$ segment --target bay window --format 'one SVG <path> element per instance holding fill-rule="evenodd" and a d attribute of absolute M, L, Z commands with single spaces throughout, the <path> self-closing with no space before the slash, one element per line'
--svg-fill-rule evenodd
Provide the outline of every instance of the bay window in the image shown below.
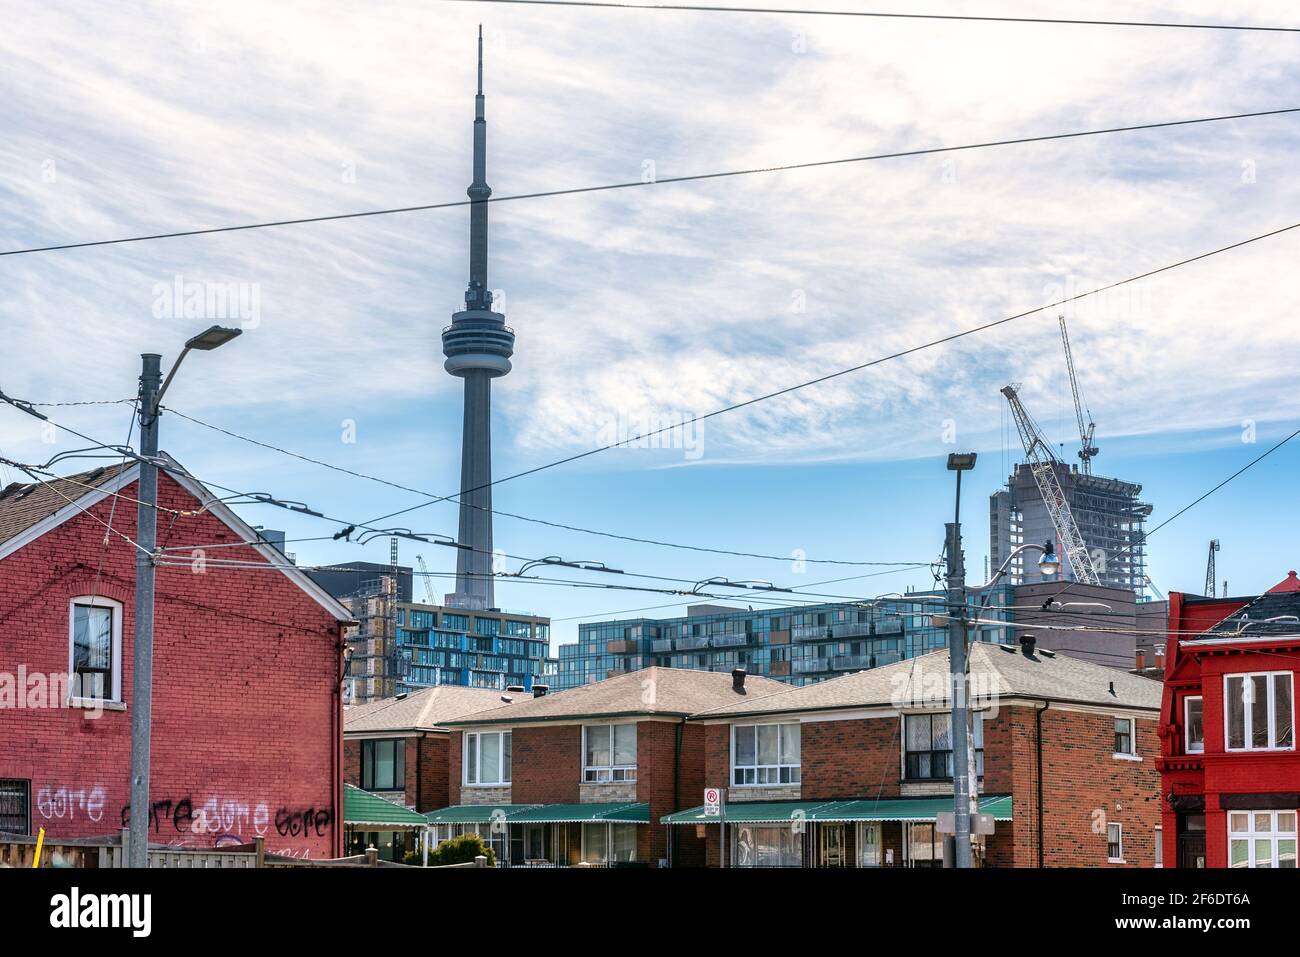
<path fill-rule="evenodd" d="M 1225 674 L 1224 702 L 1226 748 L 1231 751 L 1256 750 L 1290 750 L 1294 748 L 1292 702 L 1292 674 L 1288 672 Z"/>
<path fill-rule="evenodd" d="M 511 783 L 512 745 L 511 731 L 470 733 L 464 736 L 464 783 L 468 785 L 491 786 L 503 786 Z"/>
<path fill-rule="evenodd" d="M 1297 815 L 1295 811 L 1234 811 L 1228 813 L 1229 866 L 1235 868 L 1296 868 L 1297 834 Z"/>
<path fill-rule="evenodd" d="M 733 727 L 732 756 L 733 784 L 738 786 L 799 784 L 800 780 L 801 757 L 800 752 L 800 725 L 796 723 L 741 725 Z"/>
<path fill-rule="evenodd" d="M 629 724 L 584 726 L 584 763 L 583 782 L 588 783 L 604 783 L 631 782 L 636 780 L 637 748 L 637 725 Z"/>

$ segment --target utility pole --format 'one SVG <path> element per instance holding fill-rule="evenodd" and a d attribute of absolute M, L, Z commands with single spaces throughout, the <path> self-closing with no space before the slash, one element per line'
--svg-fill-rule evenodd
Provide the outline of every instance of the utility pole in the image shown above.
<path fill-rule="evenodd" d="M 965 568 L 961 542 L 960 513 L 961 472 L 974 468 L 976 453 L 949 454 L 948 469 L 956 472 L 956 502 L 953 522 L 947 524 L 947 582 L 951 709 L 951 743 L 953 762 L 954 815 L 954 865 L 958 868 L 970 868 L 972 864 L 970 821 L 969 731 L 966 664 L 967 649 Z"/>
<path fill-rule="evenodd" d="M 152 685 L 156 529 L 157 469 L 153 463 L 158 451 L 158 411 L 156 406 L 161 380 L 160 355 L 143 354 L 139 391 L 140 453 L 138 488 L 136 573 L 133 662 L 131 774 L 131 812 L 129 820 L 129 844 L 128 867 L 146 868 L 148 860 L 150 747 L 151 737 Z"/>
<path fill-rule="evenodd" d="M 240 335 L 242 330 L 214 325 L 189 339 L 164 380 L 161 376 L 160 354 L 143 354 L 137 408 L 140 427 L 140 447 L 138 461 L 136 578 L 133 653 L 133 686 L 131 702 L 131 796 L 129 826 L 128 867 L 145 869 L 148 865 L 149 789 L 152 705 L 157 485 L 158 422 L 162 397 L 186 356 L 192 350 L 211 351 Z"/>

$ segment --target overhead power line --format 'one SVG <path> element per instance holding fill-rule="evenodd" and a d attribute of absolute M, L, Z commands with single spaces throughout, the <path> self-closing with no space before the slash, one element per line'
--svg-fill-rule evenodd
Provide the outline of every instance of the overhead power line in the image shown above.
<path fill-rule="evenodd" d="M 477 202 L 496 203 L 627 189 L 868 162 L 1085 137 L 1289 114 L 1300 111 L 1300 107 L 1295 107 L 1172 121 L 1166 121 L 1046 135 L 1013 138 L 952 146 L 945 146 L 698 174 L 694 174 L 506 195 L 495 195 L 485 200 L 461 200 L 355 212 L 276 220 L 256 223 L 152 233 L 111 239 L 71 242 L 0 251 L 0 256 L 12 256 L 243 231 L 463 207 Z"/>
<path fill-rule="evenodd" d="M 621 440 L 502 477 L 455 494 L 461 496 L 544 471 L 635 442 L 750 406 L 969 336 L 1051 309 L 1145 279 L 1300 228 L 1300 223 L 1295 223 L 1202 253 L 1008 316 L 957 332 L 862 363 L 749 399 L 651 431 L 639 433 Z M 385 520 L 426 507 L 431 502 L 425 502 L 371 519 L 371 523 Z"/>
<path fill-rule="evenodd" d="M 170 413 L 192 423 L 235 439 L 321 467 L 400 490 L 428 497 L 431 505 L 441 502 L 464 505 L 490 514 L 559 529 L 624 541 L 689 551 L 785 562 L 793 561 L 796 556 L 759 553 L 678 543 L 589 528 L 522 515 L 472 503 L 460 503 L 455 496 L 443 496 L 307 456 L 209 423 L 170 407 L 163 407 Z M 864 567 L 875 566 L 915 566 L 927 564 L 910 561 L 859 561 L 835 559 L 801 558 L 801 562 Z"/>
<path fill-rule="evenodd" d="M 988 23 L 1087 26 L 1292 33 L 1300 32 L 1300 27 L 1216 23 L 1001 16 L 821 9 L 810 9 L 746 6 L 742 7 L 695 4 L 618 2 L 610 0 L 454 0 L 460 2 L 507 4 L 517 5 L 688 12 L 768 14 L 828 17 L 843 17 L 929 21 L 950 21 Z"/>

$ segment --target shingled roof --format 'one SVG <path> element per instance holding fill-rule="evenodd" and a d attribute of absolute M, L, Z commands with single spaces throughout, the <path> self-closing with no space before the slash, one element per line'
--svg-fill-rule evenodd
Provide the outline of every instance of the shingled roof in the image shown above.
<path fill-rule="evenodd" d="M 971 645 L 970 664 L 973 696 L 1023 697 L 1069 703 L 1158 711 L 1161 703 L 1162 683 L 1103 665 L 1047 651 L 1035 652 L 1031 658 L 1018 648 L 976 642 Z M 790 689 L 752 701 L 736 702 L 695 715 L 703 719 L 789 712 L 806 712 L 867 707 L 931 707 L 947 703 L 948 651 L 944 649 L 923 656 L 805 686 Z"/>
<path fill-rule="evenodd" d="M 569 719 L 633 716 L 687 716 L 735 701 L 750 702 L 785 690 L 790 686 L 774 680 L 757 676 L 746 676 L 743 692 L 734 690 L 731 673 L 668 668 L 655 666 L 539 698 L 532 698 L 464 719 L 446 722 L 450 725 L 521 723 Z"/>
<path fill-rule="evenodd" d="M 132 467 L 134 462 L 116 464 L 44 482 L 21 483 L 15 482 L 0 489 L 0 545 L 66 508 L 95 488 L 110 481 L 122 472 Z"/>
<path fill-rule="evenodd" d="M 1300 635 L 1300 592 L 1291 590 L 1269 591 L 1258 597 L 1199 637 L 1194 641 L 1249 641 L 1272 637 Z"/>
<path fill-rule="evenodd" d="M 494 690 L 443 685 L 400 696 L 387 698 L 349 707 L 344 711 L 345 733 L 354 734 L 373 732 L 436 730 L 453 718 L 465 717 L 482 711 L 501 708 L 511 703 L 511 695 Z"/>

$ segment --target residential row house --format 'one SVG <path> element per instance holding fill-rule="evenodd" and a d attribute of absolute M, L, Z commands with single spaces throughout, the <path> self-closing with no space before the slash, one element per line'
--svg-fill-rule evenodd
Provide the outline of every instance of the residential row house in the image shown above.
<path fill-rule="evenodd" d="M 443 722 L 511 704 L 519 694 L 449 685 L 442 685 L 348 707 L 344 710 L 344 783 L 421 814 L 446 807 L 450 802 L 449 731 Z M 416 849 L 416 836 L 410 827 L 366 829 L 358 826 L 350 830 L 348 854 L 363 853 L 367 847 L 375 847 L 383 859 L 401 861 L 406 853 Z"/>
<path fill-rule="evenodd" d="M 942 651 L 799 688 L 753 675 L 652 667 L 558 693 L 529 698 L 441 722 L 447 730 L 448 804 L 425 815 L 441 840 L 470 830 L 484 836 L 501 864 L 513 866 L 916 867 L 941 865 L 953 804 L 953 761 L 947 652 Z M 1161 864 L 1159 776 L 1156 766 L 1161 685 L 1147 678 L 1042 649 L 1029 637 L 1015 647 L 975 642 L 970 655 L 973 755 L 976 771 L 975 857 L 984 866 L 1152 867 Z"/>
<path fill-rule="evenodd" d="M 1162 818 L 1165 859 L 1179 867 L 1290 868 L 1297 867 L 1297 817 L 1300 812 L 1300 757 L 1296 751 L 1295 680 L 1300 654 L 1300 580 L 1292 570 L 1284 580 L 1261 596 L 1213 598 L 1171 593 L 1164 694 L 1160 719 Z"/>

